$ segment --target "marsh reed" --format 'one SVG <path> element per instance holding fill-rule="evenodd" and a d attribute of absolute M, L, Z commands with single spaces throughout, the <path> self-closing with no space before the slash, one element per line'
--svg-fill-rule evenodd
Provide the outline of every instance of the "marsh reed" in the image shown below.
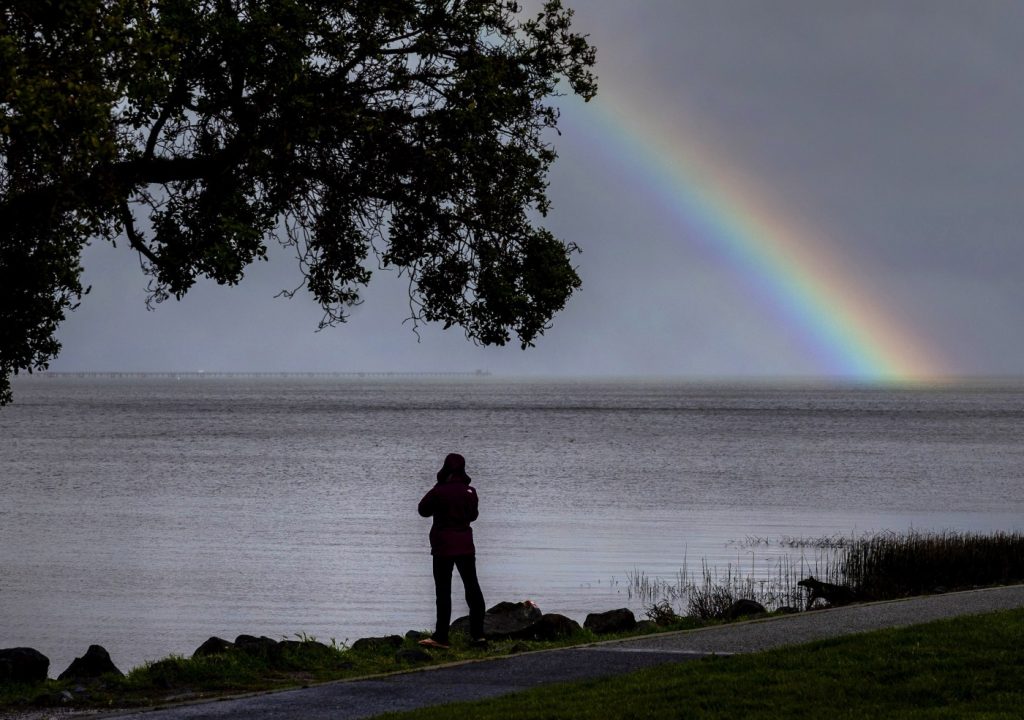
<path fill-rule="evenodd" d="M 757 568 L 752 559 L 749 569 L 739 562 L 720 568 L 703 561 L 697 574 L 685 565 L 672 578 L 651 578 L 639 569 L 627 574 L 629 596 L 649 608 L 666 605 L 685 611 L 686 615 L 703 619 L 721 617 L 730 604 L 741 598 L 758 601 L 770 612 L 781 608 L 806 609 L 806 594 L 796 583 L 809 576 L 830 583 L 847 586 L 865 600 L 877 600 L 976 587 L 1024 582 L 1024 532 L 979 533 L 948 531 L 929 533 L 912 531 L 902 533 L 886 532 L 855 537 L 834 535 L 820 538 L 779 538 L 749 537 L 737 544 L 744 548 L 764 546 L 788 550 L 772 566 Z"/>
<path fill-rule="evenodd" d="M 684 566 L 671 578 L 653 578 L 638 569 L 627 574 L 627 595 L 648 608 L 666 603 L 689 616 L 704 619 L 719 618 L 734 601 L 742 598 L 755 600 L 771 611 L 786 607 L 802 609 L 804 605 L 804 592 L 796 583 L 808 575 L 831 580 L 836 578 L 835 566 L 828 557 L 820 555 L 808 563 L 806 558 L 781 557 L 772 564 L 756 570 L 754 561 L 749 567 L 740 562 L 727 564 L 724 568 L 709 565 L 705 559 L 697 573 Z"/>
<path fill-rule="evenodd" d="M 839 575 L 844 583 L 866 598 L 883 599 L 922 594 L 938 591 L 1004 584 L 1024 581 L 1024 532 L 999 532 L 987 534 L 946 531 L 939 533 L 886 533 L 862 538 L 843 550 L 839 559 Z"/>

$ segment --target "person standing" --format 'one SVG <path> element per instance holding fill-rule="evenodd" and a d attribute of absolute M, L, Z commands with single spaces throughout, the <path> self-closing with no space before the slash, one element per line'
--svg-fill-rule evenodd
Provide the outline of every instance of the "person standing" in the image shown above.
<path fill-rule="evenodd" d="M 421 645 L 438 648 L 448 648 L 448 634 L 451 617 L 451 586 L 453 569 L 457 567 L 464 586 L 466 599 L 470 612 L 470 634 L 474 645 L 486 644 L 483 628 L 485 602 L 476 573 L 475 552 L 471 523 L 477 519 L 479 499 L 465 470 L 465 459 L 461 454 L 453 453 L 446 456 L 442 467 L 437 474 L 437 484 L 419 501 L 418 512 L 422 517 L 434 517 L 429 536 L 433 565 L 436 599 L 436 626 L 434 636 L 420 641 Z"/>

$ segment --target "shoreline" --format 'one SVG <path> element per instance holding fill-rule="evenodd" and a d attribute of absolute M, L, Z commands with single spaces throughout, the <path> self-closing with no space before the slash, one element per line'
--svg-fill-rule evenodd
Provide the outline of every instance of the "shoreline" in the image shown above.
<path fill-rule="evenodd" d="M 482 658 L 430 666 L 430 685 L 440 687 L 446 701 L 474 699 L 520 690 L 532 683 L 522 674 L 539 673 L 538 680 L 548 684 L 592 675 L 617 674 L 639 667 L 702 656 L 758 653 L 782 645 L 792 645 L 787 657 L 799 656 L 808 641 L 885 628 L 910 626 L 924 628 L 934 621 L 974 623 L 986 613 L 1024 607 L 1024 584 L 848 606 L 796 615 L 756 619 L 693 630 L 649 634 L 638 638 L 625 638 L 502 657 Z M 314 719 L 338 719 L 369 717 L 383 711 L 427 706 L 439 701 L 423 695 L 423 682 L 415 679 L 417 669 L 371 677 L 351 678 L 312 685 L 301 692 L 255 691 L 216 700 L 217 718 L 253 718 L 264 712 Z M 209 699 L 161 708 L 157 704 L 134 710 L 122 709 L 110 716 L 130 718 L 193 718 L 195 707 Z M 42 709 L 3 717 L 37 720 L 55 715 L 53 710 Z M 96 716 L 96 711 L 58 711 L 57 716 L 76 717 Z M 483 686 L 466 682 L 467 674 L 488 679 Z M 390 689 L 382 706 L 379 689 L 384 680 Z M 480 696 L 477 686 L 489 688 Z M 518 679 L 508 686 L 510 677 Z"/>

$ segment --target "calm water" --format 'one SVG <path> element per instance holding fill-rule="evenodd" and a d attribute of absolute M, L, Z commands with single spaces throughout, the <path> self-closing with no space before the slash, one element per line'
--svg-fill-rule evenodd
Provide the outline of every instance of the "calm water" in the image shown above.
<path fill-rule="evenodd" d="M 91 643 L 103 644 L 123 669 L 172 653 L 188 654 L 210 635 L 263 634 L 278 637 L 304 633 L 341 640 L 431 626 L 433 607 L 427 536 L 429 524 L 414 511 L 447 451 L 465 453 L 482 505 L 476 532 L 481 580 L 488 603 L 533 598 L 544 610 L 582 619 L 587 612 L 628 605 L 626 573 L 638 568 L 653 576 L 673 577 L 684 561 L 755 570 L 774 564 L 781 549 L 744 547 L 743 538 L 846 534 L 885 529 L 1024 530 L 1024 384 L 1010 383 L 930 390 L 702 385 L 644 382 L 391 381 L 300 379 L 115 380 L 36 378 L 15 383 L 16 403 L 0 413 L 0 648 L 27 644 L 49 655 L 54 676 Z"/>

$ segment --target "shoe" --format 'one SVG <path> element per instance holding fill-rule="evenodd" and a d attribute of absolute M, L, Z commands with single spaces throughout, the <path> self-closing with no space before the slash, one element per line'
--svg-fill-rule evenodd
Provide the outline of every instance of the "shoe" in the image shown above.
<path fill-rule="evenodd" d="M 432 638 L 426 638 L 418 641 L 418 645 L 429 648 L 438 649 L 449 649 L 449 645 L 438 641 Z"/>

